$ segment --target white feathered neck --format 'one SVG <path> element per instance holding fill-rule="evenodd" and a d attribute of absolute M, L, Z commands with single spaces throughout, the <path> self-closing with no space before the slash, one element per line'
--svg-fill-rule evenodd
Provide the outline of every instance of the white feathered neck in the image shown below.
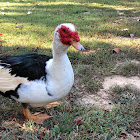
<path fill-rule="evenodd" d="M 54 97 L 54 94 L 57 99 L 55 100 L 57 100 L 67 95 L 71 88 L 73 84 L 74 80 L 74 75 L 72 67 L 69 59 L 67 55 L 67 50 L 69 46 L 69 45 L 62 44 L 62 43 L 59 38 L 59 33 L 57 31 L 57 27 L 54 34 L 53 43 L 53 49 L 52 47 L 53 55 L 53 59 L 47 62 L 47 68 L 46 66 L 47 76 L 47 86 L 48 92 L 50 92 Z"/>

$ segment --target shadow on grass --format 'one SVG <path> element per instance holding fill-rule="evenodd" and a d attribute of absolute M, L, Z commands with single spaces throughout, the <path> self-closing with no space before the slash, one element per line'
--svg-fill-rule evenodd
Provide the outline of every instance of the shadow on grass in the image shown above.
<path fill-rule="evenodd" d="M 134 59 L 139 60 L 140 56 L 140 53 L 138 53 L 138 49 L 132 49 L 128 46 L 120 46 L 114 45 L 110 43 L 105 43 L 101 41 L 87 42 L 89 41 L 82 41 L 81 43 L 85 48 L 85 49 L 89 51 L 90 52 L 82 52 L 69 49 L 68 50 L 68 55 L 70 59 L 70 61 L 74 64 L 78 64 L 79 62 L 85 64 L 94 64 L 101 63 L 105 62 L 104 65 L 106 65 L 106 62 L 110 62 L 110 58 L 112 62 L 113 61 L 120 60 L 122 61 L 128 59 Z M 17 45 L 15 46 L 1 46 L 0 49 L 0 54 L 1 56 L 5 55 L 3 56 L 11 55 L 9 56 L 16 55 L 30 53 L 35 53 L 42 54 L 50 56 L 52 56 L 52 48 L 47 48 L 31 46 L 23 46 Z M 120 48 L 121 53 L 117 54 L 114 54 L 112 50 L 115 48 Z M 72 47 L 73 46 L 69 47 L 72 48 Z"/>
<path fill-rule="evenodd" d="M 47 55 L 52 56 L 52 49 L 50 48 L 41 48 L 37 47 L 25 46 L 21 46 L 17 45 L 15 46 L 11 46 L 5 47 L 7 46 L 1 46 L 0 49 L 0 57 L 5 56 L 10 56 L 23 54 L 30 53 L 34 53 L 43 54 Z"/>

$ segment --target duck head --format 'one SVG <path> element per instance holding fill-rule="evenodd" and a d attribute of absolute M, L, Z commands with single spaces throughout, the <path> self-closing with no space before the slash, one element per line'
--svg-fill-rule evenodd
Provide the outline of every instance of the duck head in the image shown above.
<path fill-rule="evenodd" d="M 79 50 L 84 51 L 84 47 L 79 43 L 80 39 L 78 35 L 78 31 L 77 33 L 76 28 L 73 24 L 69 23 L 65 23 L 63 24 L 62 24 L 58 26 L 57 27 L 55 30 L 53 41 L 53 51 L 58 52 L 66 52 L 68 48 L 72 45 L 75 49 Z"/>

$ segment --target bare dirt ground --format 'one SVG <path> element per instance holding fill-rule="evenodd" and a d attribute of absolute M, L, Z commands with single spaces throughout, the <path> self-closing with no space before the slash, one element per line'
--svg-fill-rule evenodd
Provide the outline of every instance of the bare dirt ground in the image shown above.
<path fill-rule="evenodd" d="M 102 89 L 101 89 L 96 93 L 98 94 L 86 94 L 82 97 L 81 98 L 81 103 L 84 105 L 93 106 L 97 106 L 102 107 L 106 109 L 111 109 L 114 105 L 112 101 L 111 100 L 111 95 L 109 93 L 110 88 L 115 86 L 117 85 L 121 87 L 125 86 L 126 85 L 130 85 L 137 89 L 139 92 L 140 90 L 140 77 L 138 76 L 127 77 L 119 75 L 111 75 L 113 76 L 108 76 L 104 78 L 103 82 L 103 86 Z M 119 66 L 119 65 L 123 65 L 128 62 L 119 62 L 116 66 L 115 68 Z M 136 64 L 140 64 L 140 62 L 136 60 L 132 60 L 130 61 Z"/>
<path fill-rule="evenodd" d="M 111 100 L 110 99 L 109 89 L 114 86 L 116 85 L 123 86 L 127 85 L 131 85 L 137 89 L 140 90 L 140 78 L 137 76 L 130 77 L 126 77 L 118 75 L 112 75 L 114 76 L 105 77 L 104 80 L 103 84 L 103 88 L 99 90 L 100 91 L 96 93 L 98 94 L 90 95 L 86 95 L 81 98 L 81 102 L 86 105 L 93 106 L 93 105 L 102 107 L 106 109 L 110 109 L 114 106 Z"/>

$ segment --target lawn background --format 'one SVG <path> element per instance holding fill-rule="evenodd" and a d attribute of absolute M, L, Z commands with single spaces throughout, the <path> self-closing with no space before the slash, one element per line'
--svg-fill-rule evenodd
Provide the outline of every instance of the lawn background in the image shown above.
<path fill-rule="evenodd" d="M 102 86 L 102 84 L 104 77 L 112 75 L 123 75 L 127 77 L 132 76 L 140 76 L 140 64 L 135 64 L 130 61 L 135 60 L 140 61 L 140 55 L 139 51 L 140 47 L 140 0 L 134 0 L 76 0 L 14 0 L 0 0 L 0 33 L 2 34 L 0 37 L 0 55 L 15 55 L 34 52 L 48 55 L 52 55 L 51 50 L 54 31 L 58 24 L 70 22 L 76 26 L 81 40 L 80 42 L 88 52 L 82 54 L 71 47 L 68 51 L 68 55 L 75 71 L 75 81 L 79 84 L 75 84 L 68 97 L 65 98 L 62 105 L 56 108 L 51 108 L 46 112 L 55 117 L 48 120 L 47 119 L 43 125 L 37 125 L 32 122 L 24 122 L 19 119 L 22 115 L 22 110 L 20 104 L 0 96 L 1 115 L 0 135 L 0 139 L 66 139 L 121 139 L 119 138 L 128 139 L 132 137 L 137 139 L 139 130 L 138 123 L 138 116 L 139 91 L 130 86 L 124 87 L 122 88 L 117 86 L 110 89 L 111 100 L 115 103 L 115 107 L 110 110 L 106 110 L 95 105 L 91 107 L 81 105 L 79 98 L 85 94 L 96 94 Z M 121 66 L 114 70 L 118 62 L 126 62 L 126 65 Z M 122 51 L 119 53 L 113 53 L 112 49 L 118 48 Z M 33 112 L 43 110 L 38 108 L 36 109 L 32 109 Z M 129 93 L 134 96 L 125 97 Z"/>

